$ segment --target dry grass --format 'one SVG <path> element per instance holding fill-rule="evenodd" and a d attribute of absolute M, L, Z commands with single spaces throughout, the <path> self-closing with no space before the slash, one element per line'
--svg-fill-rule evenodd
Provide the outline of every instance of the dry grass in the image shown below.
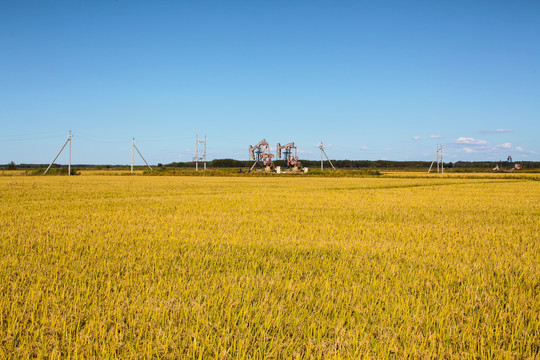
<path fill-rule="evenodd" d="M 537 358 L 540 350 L 540 182 L 508 179 L 416 178 L 288 178 L 75 176 L 71 177 L 0 177 L 0 358 L 50 357 L 55 358 L 330 358 Z"/>

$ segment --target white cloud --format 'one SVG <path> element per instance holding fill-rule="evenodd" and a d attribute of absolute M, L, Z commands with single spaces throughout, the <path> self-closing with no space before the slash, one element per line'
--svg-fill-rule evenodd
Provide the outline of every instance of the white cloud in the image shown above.
<path fill-rule="evenodd" d="M 368 147 L 366 146 L 361 146 L 360 149 L 363 150 L 368 150 Z"/>
<path fill-rule="evenodd" d="M 466 137 L 460 137 L 454 141 L 458 144 L 479 145 L 489 145 L 489 142 L 484 140 L 477 139 Z"/>
<path fill-rule="evenodd" d="M 481 133 L 486 134 L 490 134 L 507 133 L 513 133 L 514 131 L 515 130 L 507 129 L 498 129 L 496 130 L 489 130 L 481 131 Z"/>
<path fill-rule="evenodd" d="M 493 146 L 494 151 L 496 149 L 510 149 L 512 148 L 512 144 L 510 143 L 506 143 L 502 144 Z"/>
<path fill-rule="evenodd" d="M 443 137 L 440 135 L 430 135 L 429 138 L 434 139 L 440 139 Z"/>
<path fill-rule="evenodd" d="M 411 139 L 416 141 L 421 139 L 421 137 L 417 136 L 415 136 Z"/>
<path fill-rule="evenodd" d="M 539 154 L 539 153 L 533 150 L 531 150 L 530 153 L 533 154 Z"/>
<path fill-rule="evenodd" d="M 496 145 L 493 145 L 489 142 L 485 140 L 477 139 L 469 137 L 460 137 L 452 143 L 448 145 L 458 147 L 457 153 L 458 152 L 469 154 L 480 154 L 484 156 L 498 156 L 507 155 L 511 151 L 520 152 L 521 157 L 525 151 L 522 147 L 515 147 L 509 142 L 504 143 Z"/>

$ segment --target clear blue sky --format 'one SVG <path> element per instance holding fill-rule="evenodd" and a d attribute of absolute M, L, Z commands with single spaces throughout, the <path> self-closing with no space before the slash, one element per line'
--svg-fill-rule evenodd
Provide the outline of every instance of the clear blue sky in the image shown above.
<path fill-rule="evenodd" d="M 266 138 L 271 144 L 295 141 L 304 158 L 318 159 L 317 143 L 324 141 L 332 158 L 347 159 L 432 160 L 437 142 L 443 144 L 447 161 L 468 160 L 500 160 L 511 154 L 515 160 L 540 160 L 540 1 L 141 1 L 0 1 L 0 163 L 49 163 L 62 145 L 70 128 L 73 132 L 73 163 L 128 164 L 131 156 L 131 137 L 135 137 L 142 153 L 152 164 L 192 160 L 196 133 L 208 136 L 209 158 L 248 159 L 248 146 Z M 57 162 L 68 162 L 65 152 Z"/>

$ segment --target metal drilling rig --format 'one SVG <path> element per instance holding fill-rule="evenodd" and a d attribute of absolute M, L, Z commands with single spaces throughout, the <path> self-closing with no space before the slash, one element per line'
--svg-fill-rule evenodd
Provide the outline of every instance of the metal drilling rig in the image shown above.
<path fill-rule="evenodd" d="M 281 158 L 283 152 L 284 157 L 287 161 L 287 167 L 291 168 L 292 166 L 292 171 L 296 172 L 301 171 L 301 164 L 298 159 L 297 151 L 297 147 L 295 146 L 294 141 L 285 145 L 281 145 L 278 143 L 276 148 L 277 152 L 277 158 Z"/>
<path fill-rule="evenodd" d="M 274 170 L 274 164 L 272 160 L 274 155 L 270 153 L 270 147 L 268 142 L 264 139 L 258 143 L 254 146 L 249 145 L 249 151 L 251 159 L 255 161 L 249 171 L 250 173 L 254 169 L 256 165 L 262 163 L 262 168 L 263 166 L 265 172 L 270 172 Z"/>

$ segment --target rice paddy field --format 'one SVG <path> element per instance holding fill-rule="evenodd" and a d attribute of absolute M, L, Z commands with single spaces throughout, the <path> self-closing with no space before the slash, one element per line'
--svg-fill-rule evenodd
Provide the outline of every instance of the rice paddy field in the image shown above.
<path fill-rule="evenodd" d="M 347 178 L 285 176 L 261 177 L 111 176 L 84 174 L 80 176 L 0 176 L 0 359 L 48 358 L 265 359 L 371 358 L 376 359 L 428 358 L 447 359 L 533 359 L 540 358 L 540 176 L 495 176 L 405 175 Z"/>

